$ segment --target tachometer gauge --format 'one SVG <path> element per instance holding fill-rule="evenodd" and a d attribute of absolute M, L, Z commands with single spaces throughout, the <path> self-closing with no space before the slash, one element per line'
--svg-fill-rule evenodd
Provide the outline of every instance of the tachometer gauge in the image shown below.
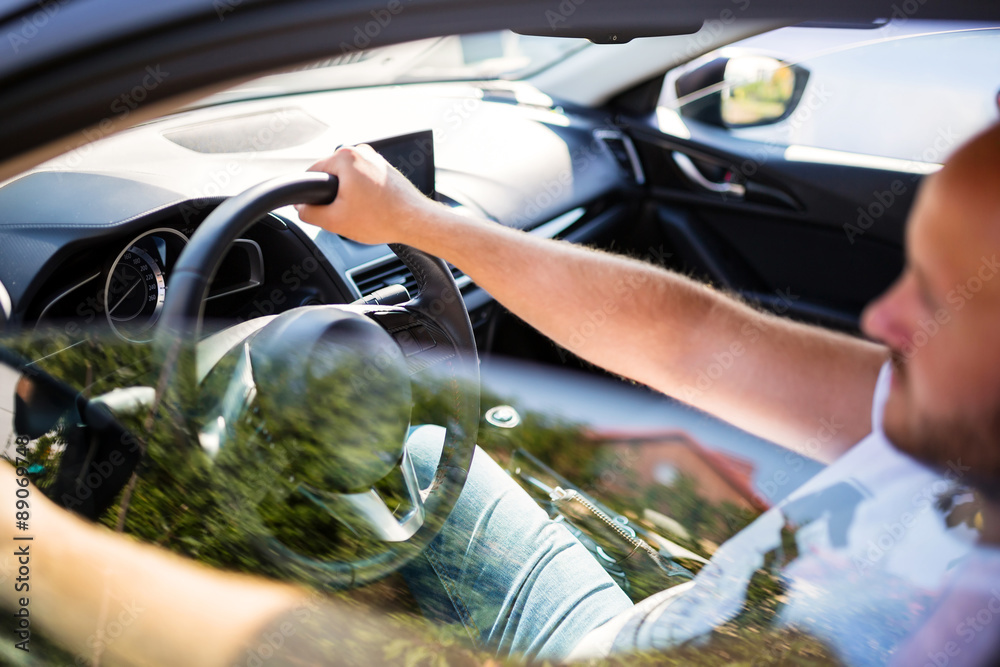
<path fill-rule="evenodd" d="M 164 228 L 150 231 L 135 239 L 121 252 L 110 270 L 105 291 L 105 305 L 108 322 L 114 331 L 124 339 L 134 342 L 146 342 L 152 339 L 152 328 L 160 314 L 165 298 L 168 273 L 187 241 L 186 236 L 172 229 Z"/>

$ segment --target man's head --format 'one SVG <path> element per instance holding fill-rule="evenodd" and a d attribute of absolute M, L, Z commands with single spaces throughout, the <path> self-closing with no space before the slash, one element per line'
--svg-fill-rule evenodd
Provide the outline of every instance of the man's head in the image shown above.
<path fill-rule="evenodd" d="M 862 327 L 867 334 L 891 347 L 894 365 L 893 384 L 884 415 L 885 433 L 896 446 L 921 460 L 938 465 L 959 464 L 970 467 L 965 481 L 982 483 L 1000 480 L 1000 179 L 1000 123 L 960 148 L 938 173 L 925 179 L 910 216 L 907 230 L 905 271 L 891 288 L 865 310 Z"/>

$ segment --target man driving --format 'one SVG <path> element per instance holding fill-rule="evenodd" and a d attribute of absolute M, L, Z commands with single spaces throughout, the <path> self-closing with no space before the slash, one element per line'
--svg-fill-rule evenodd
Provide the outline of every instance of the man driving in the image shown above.
<path fill-rule="evenodd" d="M 1000 263 L 1000 194 L 982 175 L 1000 173 L 999 124 L 960 148 L 939 173 L 926 178 L 909 219 L 905 270 L 894 285 L 864 312 L 863 329 L 875 343 L 768 315 L 675 273 L 631 259 L 538 237 L 456 213 L 426 198 L 368 147 L 344 148 L 314 166 L 341 179 L 337 200 L 329 206 L 299 206 L 301 220 L 366 243 L 410 244 L 453 263 L 515 314 L 586 360 L 671 395 L 797 452 L 826 424 L 829 438 L 813 455 L 830 465 L 719 548 L 695 579 L 633 604 L 579 541 L 531 500 L 489 456 L 477 449 L 465 488 L 444 529 L 406 574 L 427 613 L 463 624 L 475 642 L 492 653 L 566 661 L 679 647 L 753 610 L 747 594 L 762 571 L 781 584 L 772 625 L 796 628 L 833 647 L 848 664 L 982 664 L 998 650 L 993 608 L 1000 600 L 1000 522 L 996 516 L 1000 452 L 1000 280 L 993 280 Z M 82 652 L 93 643 L 93 619 L 106 618 L 109 601 L 132 601 L 140 612 L 96 652 L 116 660 L 177 665 L 249 664 L 247 648 L 276 635 L 265 664 L 306 664 L 314 660 L 364 664 L 365 651 L 381 649 L 388 621 L 354 613 L 334 603 L 318 608 L 299 588 L 216 571 L 111 534 L 61 511 L 38 494 L 32 509 L 35 532 L 59 535 L 58 548 L 32 550 L 31 615 L 59 642 Z M 748 325 L 763 335 L 706 391 L 684 392 L 717 351 L 727 349 Z M 421 482 L 427 485 L 439 453 L 433 425 L 419 429 L 409 444 Z M 586 337 L 572 335 L 582 314 L 595 303 L 615 305 L 606 321 Z M 972 520 L 957 522 L 951 509 L 976 503 Z M 20 604 L 12 586 L 3 586 L 0 598 L 8 609 Z M 3 493 L 14 497 L 14 472 L 3 467 Z M 16 577 L 17 563 L 2 562 L 0 577 Z M 211 627 L 211 642 L 190 640 Z M 615 289 L 620 284 L 642 286 L 641 292 Z"/>
<path fill-rule="evenodd" d="M 639 261 L 535 236 L 455 212 L 426 198 L 367 146 L 341 149 L 312 168 L 338 175 L 341 189 L 333 205 L 297 207 L 302 220 L 361 242 L 409 244 L 451 262 L 511 311 L 562 346 L 600 367 L 687 401 L 750 432 L 799 452 L 823 425 L 835 424 L 822 448 L 809 454 L 831 465 L 724 545 L 691 585 L 665 591 L 634 606 L 579 543 L 553 522 L 486 456 L 478 451 L 464 493 L 442 534 L 429 547 L 415 587 L 423 595 L 451 601 L 453 615 L 484 645 L 535 658 L 585 657 L 639 649 L 667 649 L 704 634 L 741 614 L 749 581 L 762 567 L 774 570 L 788 590 L 779 619 L 846 649 L 845 659 L 858 664 L 883 662 L 927 618 L 913 606 L 931 607 L 949 590 L 964 590 L 973 571 L 1000 584 L 995 552 L 974 546 L 980 529 L 983 543 L 994 543 L 998 535 L 988 507 L 981 511 L 978 527 L 947 520 L 943 510 L 975 498 L 989 507 L 1000 470 L 1000 281 L 990 280 L 1000 268 L 1000 194 L 982 183 L 982 175 L 1000 170 L 1000 126 L 995 126 L 956 152 L 940 172 L 926 179 L 909 219 L 906 269 L 889 291 L 865 310 L 861 326 L 873 342 L 763 314 L 736 300 L 678 274 Z M 751 325 L 765 333 L 707 391 L 691 391 L 697 375 Z M 577 335 L 581 314 L 601 303 L 609 317 L 586 337 Z M 869 613 L 829 620 L 845 596 Z M 794 531 L 794 553 L 788 553 L 786 530 Z M 953 599 L 976 605 L 967 592 Z"/>

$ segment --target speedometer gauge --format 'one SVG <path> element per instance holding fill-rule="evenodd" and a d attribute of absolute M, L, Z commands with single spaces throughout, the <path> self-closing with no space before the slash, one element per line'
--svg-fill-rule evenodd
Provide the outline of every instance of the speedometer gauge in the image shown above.
<path fill-rule="evenodd" d="M 165 283 L 161 269 L 154 259 L 140 247 L 131 245 L 121 257 L 110 277 L 107 293 L 107 313 L 112 325 L 120 330 L 124 329 L 132 333 L 139 333 L 153 324 L 157 318 L 165 296 Z"/>
<path fill-rule="evenodd" d="M 135 239 L 120 254 L 110 269 L 104 296 L 107 319 L 112 328 L 120 337 L 133 342 L 146 342 L 152 339 L 152 328 L 159 316 L 165 299 L 167 275 L 187 241 L 186 236 L 172 229 L 164 228 L 150 231 Z"/>

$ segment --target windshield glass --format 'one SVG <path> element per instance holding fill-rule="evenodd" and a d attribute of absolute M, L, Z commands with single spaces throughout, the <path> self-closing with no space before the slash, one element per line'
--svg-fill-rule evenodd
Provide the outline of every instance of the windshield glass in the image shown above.
<path fill-rule="evenodd" d="M 443 612 L 456 589 L 480 626 L 507 623 L 502 604 L 527 567 L 547 570 L 523 584 L 542 600 L 518 618 L 520 635 L 506 665 L 546 656 L 520 636 L 556 636 L 547 624 L 562 609 L 608 619 L 609 636 L 562 630 L 587 653 L 606 640 L 619 653 L 639 651 L 631 665 L 719 664 L 882 665 L 918 629 L 935 646 L 948 644 L 954 623 L 928 622 L 937 609 L 978 611 L 1000 551 L 978 548 L 980 500 L 958 475 L 920 469 L 900 476 L 899 459 L 877 435 L 853 448 L 847 465 L 827 467 L 772 506 L 778 486 L 794 486 L 809 467 L 809 443 L 772 461 L 762 442 L 735 455 L 690 417 L 659 428 L 635 428 L 642 419 L 671 419 L 664 400 L 610 380 L 492 359 L 481 389 L 443 366 L 411 372 L 388 361 L 375 373 L 358 345 L 340 339 L 303 346 L 283 314 L 277 330 L 265 326 L 241 341 L 242 324 L 202 341 L 195 355 L 180 353 L 175 364 L 163 366 L 150 345 L 96 333 L 73 337 L 60 327 L 0 336 L 0 433 L 10 496 L 14 474 L 25 480 L 18 525 L 11 508 L 8 525 L 25 531 L 57 505 L 110 529 L 99 533 L 117 560 L 103 568 L 144 597 L 108 601 L 108 618 L 130 620 L 133 606 L 159 619 L 165 613 L 146 602 L 157 594 L 132 573 L 156 570 L 159 550 L 127 551 L 111 530 L 203 564 L 205 581 L 222 582 L 241 572 L 244 587 L 282 580 L 312 591 L 313 619 L 277 616 L 274 627 L 292 621 L 296 642 L 272 641 L 250 656 L 308 658 L 294 664 L 327 664 L 332 651 L 355 651 L 360 664 L 397 664 L 398 655 L 451 652 L 462 658 L 445 664 L 493 664 L 486 648 Z M 438 513 L 432 482 L 455 413 L 454 392 L 473 392 L 484 411 L 475 436 L 478 448 L 455 510 Z M 412 525 L 429 525 L 439 536 L 397 572 L 378 564 L 390 562 Z M 74 656 L 32 634 L 38 664 L 70 664 Z M 587 420 L 571 418 L 559 399 L 589 407 Z M 612 426 L 595 406 L 604 404 L 633 427 Z M 377 566 L 383 570 L 362 587 L 353 578 Z M 874 395 L 885 398 L 891 378 L 883 371 Z M 88 573 L 80 558 L 59 572 Z M 36 539 L 53 543 L 62 536 L 42 528 Z M 10 623 L 0 633 L 10 647 L 16 640 Z M 48 628 L 58 628 L 59 613 L 47 610 Z"/>
<path fill-rule="evenodd" d="M 257 79 L 210 98 L 207 103 L 302 92 L 405 83 L 464 80 L 514 80 L 530 77 L 592 44 L 584 39 L 529 36 L 503 31 L 441 37 L 370 49 L 365 48 L 371 40 L 359 26 L 353 44 L 341 43 L 337 55 L 290 71 Z"/>

